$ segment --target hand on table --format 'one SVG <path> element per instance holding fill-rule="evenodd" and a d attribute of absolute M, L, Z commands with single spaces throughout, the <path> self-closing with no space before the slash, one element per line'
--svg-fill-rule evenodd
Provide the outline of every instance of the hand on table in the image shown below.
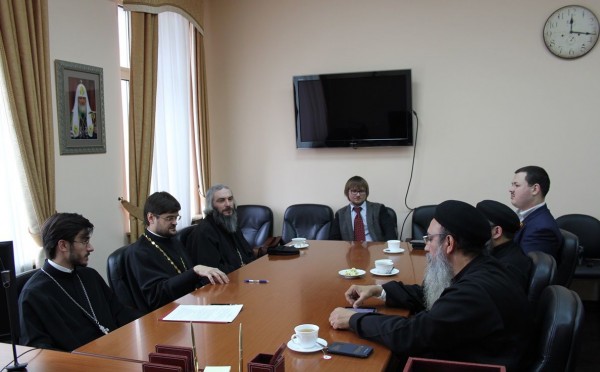
<path fill-rule="evenodd" d="M 365 300 L 371 297 L 376 297 L 381 295 L 382 291 L 382 287 L 379 285 L 369 285 L 365 286 L 361 285 L 353 285 L 345 292 L 345 296 L 350 305 L 356 308 L 360 307 Z"/>
<path fill-rule="evenodd" d="M 217 268 L 200 265 L 196 265 L 193 269 L 197 275 L 208 278 L 211 284 L 225 284 L 229 282 L 227 275 Z"/>
<path fill-rule="evenodd" d="M 332 313 L 330 314 L 329 321 L 331 325 L 334 329 L 349 329 L 349 323 L 350 317 L 356 313 L 354 310 L 339 307 L 334 309 Z"/>

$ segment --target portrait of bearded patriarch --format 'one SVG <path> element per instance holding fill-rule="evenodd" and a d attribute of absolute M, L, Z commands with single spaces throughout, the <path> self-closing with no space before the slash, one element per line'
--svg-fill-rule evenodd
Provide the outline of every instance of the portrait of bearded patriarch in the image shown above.
<path fill-rule="evenodd" d="M 71 124 L 70 137 L 73 139 L 93 139 L 97 138 L 96 119 L 96 112 L 91 108 L 87 90 L 82 81 L 80 80 L 75 90 L 74 100 L 71 112 Z"/>

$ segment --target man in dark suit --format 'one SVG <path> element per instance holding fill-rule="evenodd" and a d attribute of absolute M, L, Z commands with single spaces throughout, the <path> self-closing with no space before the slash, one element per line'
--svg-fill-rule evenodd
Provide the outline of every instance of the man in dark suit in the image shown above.
<path fill-rule="evenodd" d="M 344 190 L 344 194 L 351 204 L 340 209 L 335 213 L 335 217 L 331 227 L 329 239 L 333 240 L 356 241 L 384 241 L 397 239 L 396 227 L 392 218 L 383 204 L 370 202 L 366 200 L 369 194 L 369 187 L 367 181 L 359 176 L 353 176 L 346 183 Z"/>
<path fill-rule="evenodd" d="M 558 253 L 563 239 L 557 224 L 545 203 L 545 197 L 549 191 L 550 181 L 548 174 L 544 169 L 538 166 L 526 166 L 515 171 L 513 181 L 509 190 L 511 197 L 511 204 L 517 208 L 517 213 L 521 222 L 522 227 L 516 234 L 514 238 L 515 243 L 519 244 L 525 253 L 532 251 L 542 251 L 551 255 L 558 260 Z"/>

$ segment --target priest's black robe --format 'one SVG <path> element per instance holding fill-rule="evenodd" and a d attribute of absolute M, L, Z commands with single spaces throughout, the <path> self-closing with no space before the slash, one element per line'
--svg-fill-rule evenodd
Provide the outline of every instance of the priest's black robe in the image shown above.
<path fill-rule="evenodd" d="M 145 233 L 161 248 L 164 253 L 150 243 L 146 237 L 142 235 L 137 241 L 127 248 L 125 255 L 126 276 L 136 308 L 144 313 L 150 312 L 191 292 L 202 285 L 198 275 L 193 271 L 193 266 L 184 251 L 183 244 L 177 239 L 157 236 L 146 230 Z"/>
<path fill-rule="evenodd" d="M 350 327 L 361 337 L 383 343 L 402 361 L 411 356 L 492 364 L 505 365 L 508 371 L 517 370 L 523 365 L 530 337 L 530 330 L 532 326 L 532 315 L 525 292 L 510 276 L 500 262 L 492 257 L 481 255 L 474 259 L 455 276 L 450 286 L 445 290 L 429 311 L 423 310 L 422 299 L 422 288 L 418 286 L 405 286 L 399 282 L 388 282 L 383 287 L 386 292 L 386 305 L 393 305 L 418 311 L 415 315 L 408 317 L 385 315 L 375 313 L 365 314 L 357 313 L 350 318 Z"/>
<path fill-rule="evenodd" d="M 21 344 L 35 347 L 71 351 L 99 337 L 104 335 L 99 328 L 59 287 L 56 283 L 40 270 L 30 278 L 22 290 L 19 300 L 20 328 L 20 340 Z M 43 270 L 50 274 L 69 294 L 72 298 L 90 314 L 92 313 L 81 284 L 77 276 L 81 279 L 93 310 L 99 323 L 111 331 L 135 319 L 141 315 L 136 311 L 122 305 L 100 275 L 94 269 L 86 267 L 77 267 L 70 273 L 59 271 L 47 262 L 43 265 Z"/>
<path fill-rule="evenodd" d="M 253 260 L 253 254 L 252 249 L 239 229 L 233 233 L 228 232 L 222 227 L 217 224 L 212 215 L 208 215 L 205 219 L 201 220 L 189 235 L 186 241 L 186 249 L 192 260 L 193 264 L 203 265 L 217 268 L 227 274 L 237 269 Z"/>

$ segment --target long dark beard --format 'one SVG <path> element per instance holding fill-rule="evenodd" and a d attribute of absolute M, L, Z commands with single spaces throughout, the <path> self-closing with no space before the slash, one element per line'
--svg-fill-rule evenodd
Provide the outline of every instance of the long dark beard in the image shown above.
<path fill-rule="evenodd" d="M 426 309 L 430 310 L 433 305 L 437 300 L 445 289 L 450 286 L 453 276 L 453 270 L 451 265 L 443 251 L 443 247 L 441 245 L 437 248 L 435 257 L 428 256 L 428 263 L 424 279 L 424 292 Z"/>
<path fill-rule="evenodd" d="M 214 219 L 217 224 L 225 229 L 228 233 L 233 233 L 237 231 L 237 211 L 233 208 L 233 213 L 229 216 L 222 214 L 216 210 L 213 210 L 212 214 Z"/>

